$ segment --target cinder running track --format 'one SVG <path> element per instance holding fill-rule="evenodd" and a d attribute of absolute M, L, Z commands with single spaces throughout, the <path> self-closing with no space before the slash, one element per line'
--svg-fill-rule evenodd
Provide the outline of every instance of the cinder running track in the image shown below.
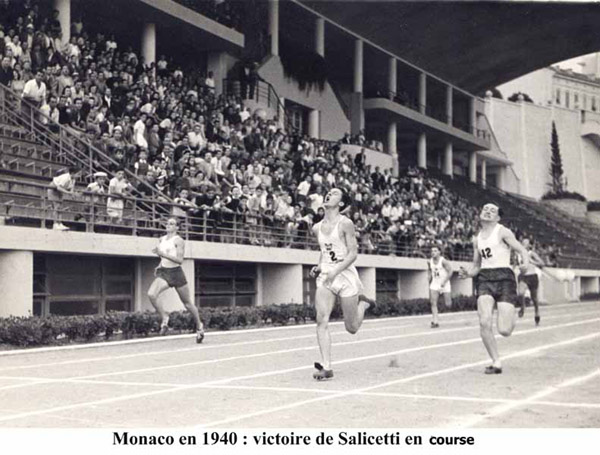
<path fill-rule="evenodd" d="M 77 428 L 162 427 L 297 428 L 449 428 L 472 427 L 513 428 L 600 427 L 600 302 L 584 302 L 541 307 L 541 325 L 535 328 L 530 308 L 509 339 L 499 338 L 505 373 L 488 377 L 482 373 L 489 360 L 480 339 L 477 315 L 472 312 L 440 315 L 440 329 L 429 329 L 430 316 L 366 320 L 357 336 L 347 334 L 340 323 L 332 324 L 335 379 L 323 383 L 312 380 L 313 362 L 319 359 L 314 325 L 208 333 L 203 345 L 196 345 L 191 335 L 97 345 L 83 348 L 0 352 L 0 427 Z M 395 356 L 398 368 L 388 366 Z"/>

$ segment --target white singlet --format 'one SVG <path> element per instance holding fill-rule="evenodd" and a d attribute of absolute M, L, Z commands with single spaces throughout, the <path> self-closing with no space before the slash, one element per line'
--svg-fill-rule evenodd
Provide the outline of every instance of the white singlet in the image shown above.
<path fill-rule="evenodd" d="M 497 224 L 491 232 L 488 238 L 484 239 L 481 231 L 477 237 L 477 245 L 481 258 L 481 269 L 488 269 L 511 268 L 510 261 L 511 252 L 510 248 L 500 237 L 500 230 L 504 227 L 500 224 Z"/>
<path fill-rule="evenodd" d="M 530 261 L 528 266 L 524 273 L 521 274 L 523 275 L 538 275 L 538 268 L 533 264 L 532 259 L 531 261 L 532 257 L 533 250 L 529 250 L 528 252 Z M 517 261 L 519 265 L 523 265 L 523 260 L 521 256 L 517 254 Z"/>
<path fill-rule="evenodd" d="M 318 241 L 320 246 L 322 257 L 320 266 L 321 268 L 321 273 L 317 279 L 317 287 L 323 287 L 328 273 L 335 267 L 337 263 L 341 262 L 346 258 L 348 251 L 346 244 L 342 239 L 339 230 L 339 226 L 344 216 L 340 216 L 337 221 L 330 234 L 323 233 L 321 228 L 323 221 L 317 223 L 318 235 Z M 350 297 L 358 295 L 362 293 L 363 289 L 356 267 L 352 264 L 336 276 L 331 284 L 327 288 L 333 293 L 342 297 Z"/>
<path fill-rule="evenodd" d="M 429 264 L 432 276 L 432 280 L 430 286 L 430 290 L 439 292 L 444 293 L 451 293 L 451 285 L 449 279 L 442 288 L 441 283 L 447 278 L 448 274 L 447 270 L 443 266 L 443 257 L 440 256 L 436 265 L 433 258 L 430 259 Z"/>
<path fill-rule="evenodd" d="M 177 248 L 174 240 L 180 237 L 176 235 L 168 239 L 167 236 L 162 236 L 160 239 L 158 248 L 161 252 L 170 256 L 177 257 Z M 165 258 L 161 257 L 160 267 L 169 268 L 179 267 L 180 264 Z"/>

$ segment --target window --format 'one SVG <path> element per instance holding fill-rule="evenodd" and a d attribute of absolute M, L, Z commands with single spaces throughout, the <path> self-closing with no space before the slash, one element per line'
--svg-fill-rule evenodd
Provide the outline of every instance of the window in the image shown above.
<path fill-rule="evenodd" d="M 597 110 L 596 103 L 596 97 L 592 97 L 591 100 L 591 109 L 592 111 L 596 111 Z"/>
<path fill-rule="evenodd" d="M 570 108 L 570 92 L 567 91 L 565 94 L 565 106 L 568 108 Z"/>
<path fill-rule="evenodd" d="M 33 311 L 35 315 L 46 316 L 51 314 L 66 315 L 103 314 L 109 311 L 131 311 L 133 307 L 135 262 L 129 258 L 118 258 L 78 255 L 34 254 L 34 302 Z"/>
<path fill-rule="evenodd" d="M 391 269 L 376 269 L 376 299 L 383 302 L 390 301 L 398 301 L 398 271 Z"/>
<path fill-rule="evenodd" d="M 556 104 L 560 105 L 561 103 L 561 93 L 560 89 L 556 89 Z"/>
<path fill-rule="evenodd" d="M 211 263 L 195 261 L 195 297 L 196 305 L 205 307 L 212 306 L 251 306 L 255 304 L 256 288 L 256 265 L 245 263 Z"/>

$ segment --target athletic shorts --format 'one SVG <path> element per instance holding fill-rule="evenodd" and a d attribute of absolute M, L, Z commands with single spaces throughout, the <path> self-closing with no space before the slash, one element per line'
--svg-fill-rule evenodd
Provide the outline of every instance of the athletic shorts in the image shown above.
<path fill-rule="evenodd" d="M 155 275 L 157 278 L 161 278 L 165 280 L 169 286 L 177 288 L 188 284 L 184 273 L 181 267 L 176 267 L 170 268 L 160 267 L 156 269 Z"/>
<path fill-rule="evenodd" d="M 354 266 L 350 266 L 345 270 L 338 274 L 330 285 L 326 287 L 329 290 L 334 294 L 340 297 L 349 297 L 361 295 L 363 291 L 363 286 L 358 274 L 357 270 Z M 317 288 L 324 287 L 324 283 L 327 277 L 327 272 L 335 267 L 335 264 L 325 264 L 321 266 L 321 272 L 317 279 Z"/>
<path fill-rule="evenodd" d="M 434 281 L 432 281 L 430 285 L 430 290 L 433 291 L 438 292 L 442 294 L 449 293 L 451 293 L 451 285 L 450 281 L 447 281 L 447 282 L 442 289 L 440 286 L 441 283 Z"/>
<path fill-rule="evenodd" d="M 517 283 L 514 272 L 509 268 L 498 268 L 494 269 L 481 269 L 476 280 L 476 295 L 479 296 L 489 295 L 493 297 L 496 302 L 506 302 L 515 305 L 518 301 Z"/>
<path fill-rule="evenodd" d="M 529 275 L 523 275 L 519 276 L 519 282 L 524 282 L 527 286 L 529 288 L 530 292 L 534 292 L 538 290 L 539 284 L 539 279 L 537 275 L 538 274 L 533 274 Z"/>

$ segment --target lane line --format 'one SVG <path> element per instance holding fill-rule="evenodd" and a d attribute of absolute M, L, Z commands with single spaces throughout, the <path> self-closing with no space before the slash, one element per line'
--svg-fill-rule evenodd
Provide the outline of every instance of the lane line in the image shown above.
<path fill-rule="evenodd" d="M 185 348 L 148 352 L 141 352 L 116 356 L 95 357 L 89 358 L 68 360 L 66 361 L 49 363 L 17 365 L 8 367 L 0 368 L 0 372 L 10 371 L 22 369 L 27 369 L 42 368 L 48 366 L 58 366 L 101 361 L 111 361 L 148 356 L 174 354 L 189 352 L 203 352 L 216 349 L 270 343 L 284 341 L 290 341 L 315 338 L 315 333 L 310 334 L 290 337 L 275 338 L 227 343 L 222 344 L 197 346 Z M 403 325 L 392 325 L 383 327 L 369 328 L 361 328 L 360 334 L 366 333 L 379 332 L 389 330 L 395 330 L 421 326 L 421 324 L 407 324 Z M 460 319 L 446 323 L 453 324 L 462 323 L 474 321 L 473 317 L 468 319 Z M 596 313 L 594 312 L 580 312 L 576 313 L 567 313 L 573 316 L 583 316 Z M 331 333 L 333 336 L 340 335 L 345 335 L 348 333 L 345 329 Z M 558 316 L 549 316 L 548 319 L 555 318 Z"/>
<path fill-rule="evenodd" d="M 222 425 L 226 425 L 248 419 L 275 413 L 300 407 L 319 402 L 331 400 L 371 391 L 379 388 L 406 383 L 421 379 L 432 377 L 489 364 L 489 360 L 487 359 L 482 361 L 470 363 L 431 372 L 415 375 L 370 386 L 351 390 L 328 396 L 299 401 L 294 402 L 286 405 L 269 408 L 263 410 L 235 416 L 217 421 L 209 422 L 196 426 L 196 428 L 207 428 Z M 580 337 L 556 343 L 540 346 L 536 348 L 529 349 L 504 356 L 503 359 L 515 358 L 519 357 L 528 356 L 539 352 L 545 350 L 594 339 L 600 337 L 600 333 L 594 333 Z"/>
<path fill-rule="evenodd" d="M 600 374 L 600 367 L 587 374 L 569 379 L 554 386 L 550 386 L 533 394 L 526 398 L 518 401 L 497 406 L 493 408 L 481 415 L 470 416 L 459 421 L 453 427 L 466 428 L 470 428 L 480 424 L 485 421 L 509 412 L 526 405 L 534 403 L 540 399 L 546 397 L 564 389 L 571 387 L 598 377 Z"/>
<path fill-rule="evenodd" d="M 145 373 L 217 363 L 244 359 L 266 357 L 272 355 L 278 355 L 304 351 L 317 350 L 316 344 L 304 347 L 235 356 L 168 365 L 131 370 L 122 370 L 104 373 L 66 378 L 52 378 L 5 376 L 5 378 L 21 378 L 35 382 L 0 387 L 0 391 L 53 383 L 64 382 L 75 379 L 89 379 Z M 464 331 L 474 329 L 474 327 L 460 327 L 460 328 L 435 331 L 430 330 L 423 332 L 366 339 L 362 340 L 334 343 L 335 347 L 371 343 L 385 340 L 409 338 L 423 335 L 427 336 Z M 472 343 L 480 340 L 480 337 L 457 341 L 423 346 L 395 351 L 396 355 L 443 347 L 453 346 Z M 527 330 L 516 331 L 513 336 L 579 325 L 600 321 L 600 317 L 595 319 L 579 321 L 540 328 L 538 327 Z M 352 359 L 337 361 L 338 364 L 382 357 L 390 355 L 389 353 L 360 357 Z M 288 372 L 309 368 L 304 366 L 280 371 Z M 233 379 L 226 378 L 218 381 L 228 381 Z M 496 337 L 502 338 L 497 334 Z M 275 374 L 269 372 L 266 374 Z"/>
<path fill-rule="evenodd" d="M 163 337 L 157 337 L 129 340 L 110 341 L 97 343 L 84 344 L 68 346 L 59 346 L 25 349 L 18 349 L 7 351 L 0 351 L 0 357 L 5 357 L 50 352 L 100 348 L 136 344 L 193 338 L 196 334 L 182 334 Z M 209 331 L 210 337 L 244 334 L 249 334 L 289 330 L 298 330 L 309 327 L 314 329 L 316 327 L 315 323 L 290 326 L 261 328 L 235 330 L 231 331 Z M 393 321 L 399 319 L 407 320 L 431 318 L 430 314 L 423 315 L 405 316 L 382 318 L 373 318 L 365 319 L 364 323 L 375 323 Z M 581 302 L 552 305 L 546 308 L 581 307 L 591 306 L 599 302 L 588 301 Z M 441 313 L 440 318 L 444 319 L 457 315 L 472 314 L 477 315 L 475 310 L 446 313 Z M 330 326 L 342 325 L 343 321 L 330 322 Z"/>
<path fill-rule="evenodd" d="M 279 370 L 218 380 L 149 392 L 142 392 L 134 394 L 55 407 L 42 410 L 29 411 L 13 415 L 0 417 L 0 422 L 70 410 L 94 406 L 98 406 L 142 398 L 147 398 L 177 391 L 183 391 L 204 388 L 208 385 L 223 384 L 234 381 L 268 376 L 309 369 L 313 366 L 302 366 L 284 370 Z M 377 389 L 388 386 L 453 372 L 489 363 L 489 359 L 483 361 L 466 364 L 400 379 L 386 382 L 364 388 L 356 389 L 330 396 L 296 402 L 283 406 L 237 416 L 222 420 L 200 425 L 200 427 L 207 427 L 225 424 L 258 416 L 298 407 L 315 402 L 333 399 Z M 593 334 L 532 348 L 505 356 L 505 359 L 529 355 L 548 349 L 600 337 L 600 333 Z M 372 356 L 376 358 L 400 353 L 403 351 L 395 351 L 380 355 Z M 521 334 L 542 330 L 551 330 L 546 326 L 545 328 L 519 332 Z M 342 361 L 345 363 L 362 360 L 364 357 Z M 600 317 L 592 320 L 576 323 L 581 324 L 599 321 Z M 446 346 L 448 344 L 431 345 L 430 349 Z M 554 326 L 554 328 L 563 328 L 565 324 Z M 479 338 L 475 338 L 472 342 L 481 340 Z"/>

